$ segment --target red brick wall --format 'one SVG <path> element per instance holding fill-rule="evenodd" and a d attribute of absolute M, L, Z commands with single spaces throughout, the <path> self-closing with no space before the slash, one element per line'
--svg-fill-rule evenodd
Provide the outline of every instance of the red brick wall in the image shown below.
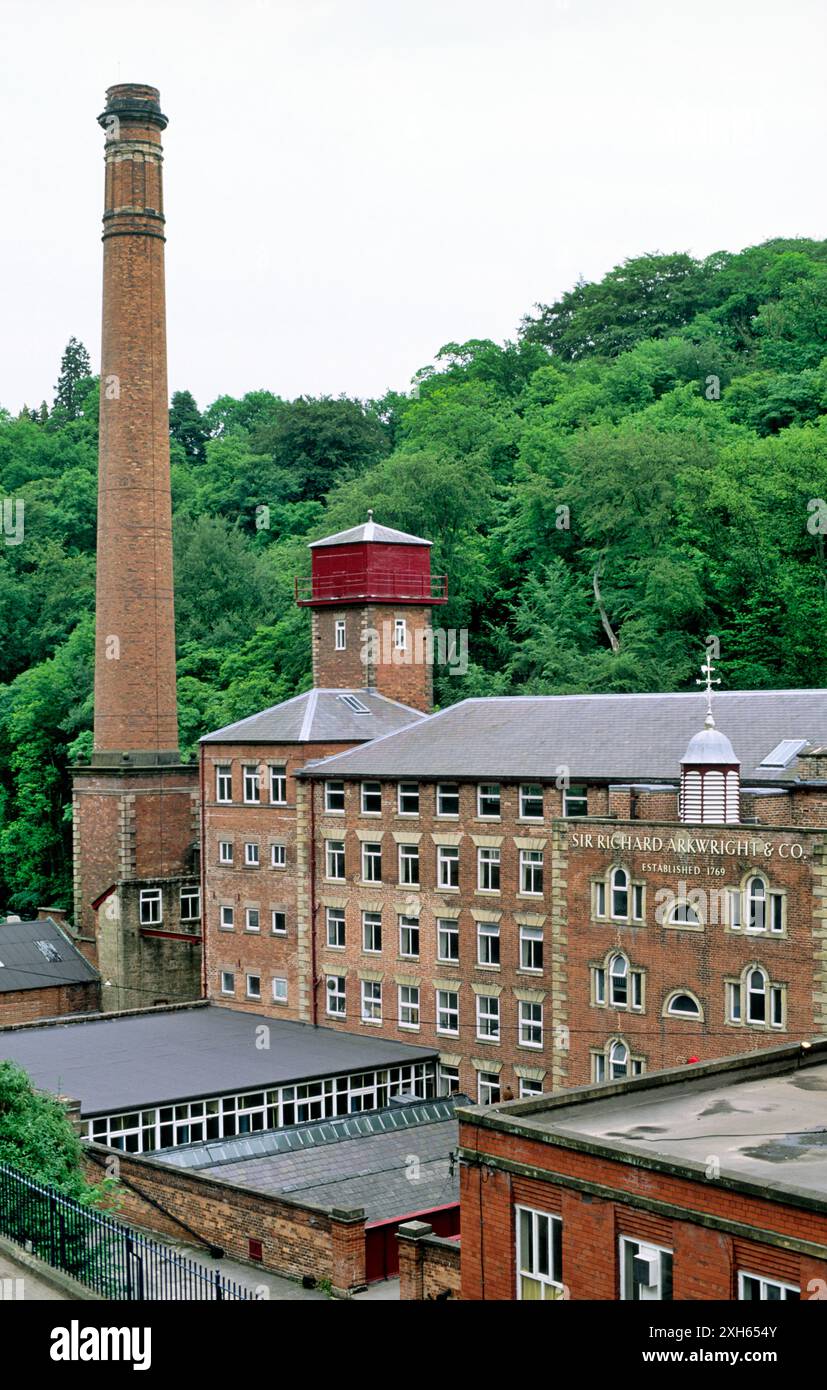
<path fill-rule="evenodd" d="M 621 1235 L 666 1245 L 674 1250 L 674 1299 L 731 1299 L 737 1297 L 737 1270 L 742 1269 L 795 1283 L 827 1278 L 827 1213 L 817 1213 L 705 1183 L 543 1143 L 461 1122 L 460 1147 L 531 1167 L 539 1175 L 533 1179 L 497 1169 L 465 1164 L 461 1166 L 462 1242 L 462 1296 L 466 1299 L 513 1299 L 516 1295 L 514 1206 L 520 1204 L 561 1215 L 563 1226 L 563 1278 L 572 1299 L 615 1299 L 619 1297 L 618 1244 Z M 651 1213 L 624 1202 L 624 1193 L 742 1224 L 757 1232 L 754 1240 L 696 1224 L 677 1211 L 674 1216 Z M 825 1247 L 825 1260 L 761 1243 L 762 1230 Z M 555 1175 L 564 1175 L 611 1189 L 617 1196 L 612 1199 L 574 1190 L 555 1181 Z"/>
<path fill-rule="evenodd" d="M 460 1270 L 460 1247 L 458 1242 L 431 1235 L 422 1235 L 415 1239 L 404 1239 L 404 1225 L 400 1230 L 398 1243 L 399 1251 L 400 1301 L 428 1301 L 459 1298 L 461 1281 Z M 416 1227 L 422 1223 L 411 1223 Z"/>
<path fill-rule="evenodd" d="M 76 1014 L 94 1013 L 100 1010 L 101 989 L 99 981 L 94 980 L 76 984 L 0 993 L 0 1028 L 12 1024 Z"/>
<path fill-rule="evenodd" d="M 312 630 L 314 685 L 318 688 L 376 688 L 380 694 L 420 710 L 430 711 L 432 707 L 433 664 L 420 658 L 427 649 L 423 643 L 423 633 L 431 624 L 431 607 L 367 604 L 359 607 L 324 608 L 314 609 Z M 408 647 L 404 654 L 393 650 L 393 627 L 396 618 L 405 618 L 407 626 Z M 346 648 L 342 651 L 335 650 L 335 626 L 338 619 L 346 622 Z M 367 644 L 363 635 L 366 628 L 376 632 L 377 638 Z"/>
<path fill-rule="evenodd" d="M 90 1177 L 98 1181 L 111 1164 L 119 1181 L 114 1215 L 160 1234 L 191 1243 L 199 1238 L 206 1245 L 216 1245 L 234 1258 L 249 1261 L 250 1239 L 262 1242 L 262 1268 L 288 1277 L 329 1280 L 335 1290 L 348 1291 L 365 1283 L 364 1220 L 337 1218 L 325 1211 L 221 1181 L 211 1176 L 164 1165 L 148 1157 L 127 1155 L 94 1144 L 84 1145 Z"/>

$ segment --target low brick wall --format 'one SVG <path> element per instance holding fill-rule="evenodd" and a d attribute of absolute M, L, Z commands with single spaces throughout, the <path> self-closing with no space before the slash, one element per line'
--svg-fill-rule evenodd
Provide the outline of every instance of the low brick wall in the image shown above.
<path fill-rule="evenodd" d="M 365 1285 L 365 1212 L 329 1210 L 258 1192 L 207 1175 L 164 1164 L 149 1156 L 125 1154 L 96 1144 L 84 1144 L 85 1163 L 90 1180 L 98 1181 L 107 1173 L 118 1178 L 118 1205 L 113 1214 L 135 1225 L 180 1240 L 219 1248 L 226 1254 L 287 1277 L 329 1281 L 333 1291 L 342 1295 Z M 251 1241 L 261 1243 L 261 1260 L 251 1261 Z"/>
<path fill-rule="evenodd" d="M 400 1301 L 432 1301 L 460 1298 L 460 1247 L 458 1241 L 436 1236 L 427 1222 L 411 1221 L 400 1226 L 398 1233 L 400 1276 Z"/>

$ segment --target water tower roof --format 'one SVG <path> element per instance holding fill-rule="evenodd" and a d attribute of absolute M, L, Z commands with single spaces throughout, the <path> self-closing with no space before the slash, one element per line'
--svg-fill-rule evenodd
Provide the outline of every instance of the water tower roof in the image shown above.
<path fill-rule="evenodd" d="M 373 513 L 369 510 L 367 522 L 355 527 L 334 534 L 311 543 L 309 548 L 313 549 L 366 542 L 401 544 L 430 547 L 432 542 L 423 538 L 375 523 L 373 519 Z"/>

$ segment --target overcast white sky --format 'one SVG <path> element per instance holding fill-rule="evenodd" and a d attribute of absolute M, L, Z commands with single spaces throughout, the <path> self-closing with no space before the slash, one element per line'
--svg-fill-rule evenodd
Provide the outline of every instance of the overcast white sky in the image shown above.
<path fill-rule="evenodd" d="M 380 395 L 387 386 L 402 388 L 445 341 L 512 336 L 523 311 L 568 289 L 579 274 L 595 279 L 627 256 L 655 250 L 736 250 L 775 235 L 824 237 L 824 72 L 827 7 L 819 0 L 437 0 L 241 0 L 184 4 L 146 0 L 0 0 L 0 93 L 4 214 L 0 223 L 2 302 L 0 403 L 10 409 L 52 398 L 60 354 L 70 334 L 80 337 L 99 364 L 103 133 L 96 123 L 106 87 L 121 80 L 158 85 L 170 124 L 164 136 L 170 390 L 189 388 L 203 407 L 218 395 L 266 387 L 277 393 Z"/>

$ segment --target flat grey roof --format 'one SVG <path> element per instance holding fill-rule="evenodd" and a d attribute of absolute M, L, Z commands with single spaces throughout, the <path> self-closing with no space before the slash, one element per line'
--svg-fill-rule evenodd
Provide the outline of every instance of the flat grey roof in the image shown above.
<path fill-rule="evenodd" d="M 456 1203 L 459 1199 L 458 1167 L 451 1173 L 449 1158 L 457 1146 L 458 1126 L 454 1114 L 454 1098 L 414 1103 L 222 1141 L 212 1141 L 162 1151 L 152 1156 L 174 1166 L 197 1169 L 219 1179 L 267 1193 L 293 1196 L 317 1206 L 364 1210 L 368 1221 L 383 1221 Z M 417 1160 L 416 1180 L 412 1181 L 410 1158 L 413 1153 Z"/>
<path fill-rule="evenodd" d="M 742 1070 L 719 1062 L 706 1074 L 694 1076 L 692 1067 L 681 1069 L 686 1075 L 670 1084 L 653 1084 L 651 1079 L 612 1088 L 614 1093 L 601 1100 L 598 1087 L 589 1088 L 588 1096 L 540 1100 L 532 1105 L 508 1105 L 487 1111 L 488 1122 L 499 1129 L 499 1120 L 552 1142 L 569 1140 L 593 1143 L 616 1158 L 685 1167 L 702 1178 L 711 1153 L 719 1160 L 721 1176 L 758 1185 L 770 1198 L 776 1190 L 827 1200 L 827 1060 L 798 1066 L 791 1060 L 784 1068 L 772 1068 L 775 1051 L 795 1054 L 794 1046 L 741 1057 Z M 824 1057 L 823 1039 L 814 1045 Z"/>
<path fill-rule="evenodd" d="M 0 1029 L 0 1059 L 17 1061 L 39 1089 L 79 1099 L 83 1116 L 113 1113 L 189 1099 L 201 1098 L 436 1058 L 435 1050 L 373 1037 L 367 1037 L 210 1005 L 58 1023 L 43 1028 Z M 256 1046 L 261 1026 L 269 1028 L 270 1048 Z"/>
<path fill-rule="evenodd" d="M 70 938 L 51 918 L 31 921 L 7 921 L 0 924 L 0 994 L 17 991 L 37 989 L 95 981 L 100 978 L 97 970 L 89 963 Z"/>
<path fill-rule="evenodd" d="M 426 718 L 422 712 L 382 696 L 374 690 L 314 689 L 204 736 L 200 743 L 230 742 L 259 743 L 354 742 L 372 740 Z M 344 696 L 357 699 L 366 709 L 365 713 L 357 713 Z"/>
<path fill-rule="evenodd" d="M 532 696 L 476 698 L 462 701 L 403 730 L 317 763 L 312 771 L 329 775 L 449 778 L 554 779 L 564 766 L 572 779 L 632 780 L 679 779 L 681 761 L 690 738 L 703 728 L 707 700 L 704 693 Z M 741 778 L 759 782 L 788 781 L 794 776 L 790 768 L 761 768 L 761 762 L 783 738 L 805 738 L 811 743 L 827 742 L 827 690 L 722 692 L 714 695 L 713 708 L 717 726 L 730 740 L 741 763 Z"/>

